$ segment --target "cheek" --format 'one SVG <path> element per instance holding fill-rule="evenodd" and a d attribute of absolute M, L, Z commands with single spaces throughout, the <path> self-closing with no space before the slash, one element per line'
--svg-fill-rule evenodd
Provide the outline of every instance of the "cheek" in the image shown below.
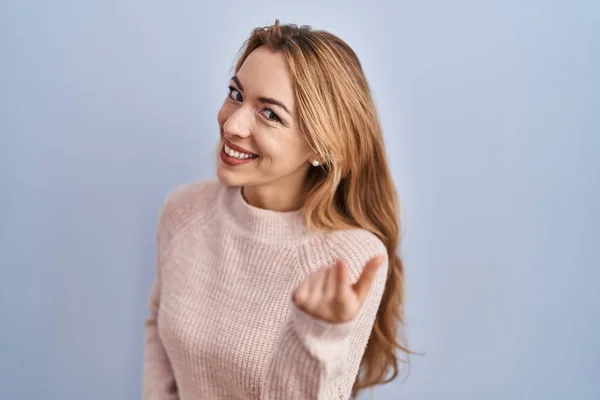
<path fill-rule="evenodd" d="M 288 133 L 283 131 L 278 138 L 269 139 L 263 138 L 259 138 L 259 134 L 255 136 L 257 147 L 269 162 L 269 166 L 274 166 L 285 169 L 294 169 L 303 164 L 310 155 L 310 149 L 306 143 L 295 138 L 285 137 Z"/>

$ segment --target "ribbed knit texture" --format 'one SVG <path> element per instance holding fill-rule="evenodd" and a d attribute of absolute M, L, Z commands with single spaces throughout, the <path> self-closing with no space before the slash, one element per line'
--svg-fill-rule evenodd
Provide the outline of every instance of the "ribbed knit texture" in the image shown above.
<path fill-rule="evenodd" d="M 215 180 L 182 185 L 170 194 L 160 215 L 157 231 L 157 275 L 151 293 L 151 313 L 146 322 L 146 331 L 143 394 L 144 400 L 251 399 L 272 400 L 347 399 L 350 395 L 383 292 L 387 271 L 387 262 L 379 271 L 358 317 L 345 324 L 333 324 L 313 318 L 296 307 L 291 298 L 294 290 L 308 273 L 342 258 L 349 264 L 351 282 L 356 281 L 370 257 L 387 254 L 384 245 L 374 234 L 359 229 L 322 233 L 308 233 L 301 211 L 283 213 L 255 208 L 246 203 L 239 187 L 226 187 Z"/>

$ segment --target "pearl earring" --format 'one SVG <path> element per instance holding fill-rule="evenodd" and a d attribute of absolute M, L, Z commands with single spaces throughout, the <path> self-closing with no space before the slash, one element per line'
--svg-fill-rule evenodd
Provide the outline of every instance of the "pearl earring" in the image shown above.
<path fill-rule="evenodd" d="M 319 166 L 319 161 L 315 160 L 313 162 L 312 160 L 312 165 L 315 167 Z"/>

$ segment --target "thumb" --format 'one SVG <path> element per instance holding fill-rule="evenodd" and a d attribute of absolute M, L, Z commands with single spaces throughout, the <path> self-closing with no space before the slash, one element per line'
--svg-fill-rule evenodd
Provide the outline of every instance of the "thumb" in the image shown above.
<path fill-rule="evenodd" d="M 353 289 L 361 301 L 366 297 L 374 280 L 376 274 L 379 269 L 385 260 L 385 257 L 380 255 L 372 258 L 369 260 L 357 282 L 353 285 Z"/>

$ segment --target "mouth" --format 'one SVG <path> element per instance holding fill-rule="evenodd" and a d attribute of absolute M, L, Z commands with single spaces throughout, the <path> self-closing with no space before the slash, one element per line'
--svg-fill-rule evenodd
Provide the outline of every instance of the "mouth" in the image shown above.
<path fill-rule="evenodd" d="M 226 141 L 224 141 L 221 153 L 221 159 L 227 164 L 231 166 L 245 164 L 259 158 L 259 155 L 253 153 L 247 152 L 245 150 Z"/>

